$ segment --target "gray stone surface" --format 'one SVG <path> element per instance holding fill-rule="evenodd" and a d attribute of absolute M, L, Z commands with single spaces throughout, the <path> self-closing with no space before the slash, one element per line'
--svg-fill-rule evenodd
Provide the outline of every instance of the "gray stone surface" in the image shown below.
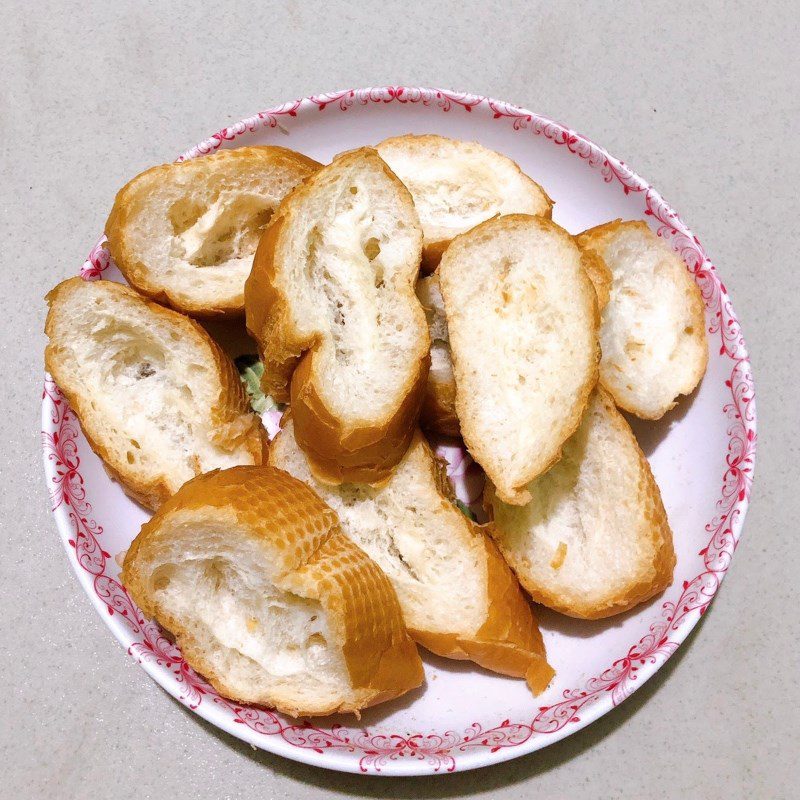
<path fill-rule="evenodd" d="M 143 798 L 458 797 L 796 797 L 798 737 L 797 377 L 793 352 L 799 307 L 796 226 L 799 175 L 797 10 L 794 2 L 621 3 L 491 2 L 315 3 L 33 3 L 0 1 L 0 239 L 3 360 L 0 545 L 0 657 L 5 695 L 0 726 L 0 798 Z M 627 160 L 665 194 L 702 238 L 733 295 L 752 353 L 759 397 L 760 449 L 754 498 L 740 551 L 718 599 L 691 639 L 653 680 L 615 712 L 559 744 L 521 759 L 482 771 L 430 779 L 384 780 L 334 774 L 262 754 L 213 729 L 166 696 L 116 644 L 71 575 L 47 507 L 39 448 L 39 397 L 42 368 L 44 293 L 80 265 L 123 179 L 173 155 L 219 126 L 281 100 L 330 89 L 384 83 L 450 86 L 514 101 L 568 123 Z"/>

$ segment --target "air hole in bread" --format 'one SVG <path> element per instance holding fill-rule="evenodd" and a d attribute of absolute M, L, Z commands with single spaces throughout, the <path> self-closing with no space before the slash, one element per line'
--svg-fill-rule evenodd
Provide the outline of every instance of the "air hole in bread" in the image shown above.
<path fill-rule="evenodd" d="M 355 195 L 358 193 L 358 188 L 355 186 L 351 186 L 349 189 L 350 194 Z"/>
<path fill-rule="evenodd" d="M 173 205 L 178 223 L 173 220 L 174 240 L 172 250 L 172 257 L 198 267 L 213 267 L 251 257 L 255 251 L 264 228 L 268 225 L 274 210 L 264 198 L 255 195 L 222 193 L 214 202 L 198 210 L 197 205 L 183 199 Z"/>
<path fill-rule="evenodd" d="M 170 564 L 157 570 L 153 574 L 152 581 L 153 591 L 159 592 L 167 589 L 170 583 L 172 567 Z"/>
<path fill-rule="evenodd" d="M 170 206 L 167 215 L 172 227 L 173 235 L 178 236 L 194 225 L 206 209 L 205 205 L 189 198 L 181 198 Z"/>
<path fill-rule="evenodd" d="M 152 375 L 156 374 L 156 371 L 150 363 L 145 361 L 138 365 L 136 372 L 136 378 L 137 380 L 152 376 Z"/>
<path fill-rule="evenodd" d="M 381 251 L 380 240 L 374 236 L 366 240 L 363 246 L 364 253 L 369 260 L 372 261 L 379 255 Z"/>
<path fill-rule="evenodd" d="M 309 692 L 323 684 L 345 680 L 341 657 L 329 644 L 328 619 L 317 601 L 304 598 L 277 587 L 271 581 L 268 569 L 253 569 L 254 557 L 246 545 L 241 551 L 221 553 L 217 548 L 229 535 L 229 529 L 198 530 L 192 547 L 173 551 L 172 560 L 153 571 L 152 584 L 157 603 L 164 613 L 192 629 L 207 662 L 216 668 L 224 667 L 227 678 L 235 684 L 260 684 L 269 676 L 271 682 L 300 680 Z"/>
<path fill-rule="evenodd" d="M 307 638 L 305 645 L 306 649 L 327 647 L 328 642 L 324 636 L 320 633 L 315 633 Z M 318 617 L 313 616 L 310 621 L 315 621 Z"/>

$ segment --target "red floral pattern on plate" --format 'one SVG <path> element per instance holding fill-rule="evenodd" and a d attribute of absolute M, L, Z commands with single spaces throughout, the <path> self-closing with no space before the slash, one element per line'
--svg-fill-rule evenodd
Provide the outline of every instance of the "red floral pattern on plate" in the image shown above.
<path fill-rule="evenodd" d="M 700 288 L 706 305 L 709 336 L 719 338 L 719 355 L 732 362 L 725 384 L 731 398 L 722 409 L 728 421 L 728 451 L 716 513 L 705 529 L 711 537 L 701 551 L 704 569 L 691 580 L 684 582 L 677 600 L 664 602 L 658 619 L 650 625 L 649 632 L 602 673 L 589 679 L 583 687 L 564 691 L 560 702 L 539 708 L 533 719 L 516 723 L 507 719 L 488 729 L 476 722 L 461 731 L 394 734 L 376 733 L 334 725 L 327 729 L 291 720 L 269 710 L 238 705 L 222 698 L 186 664 L 178 649 L 154 623 L 146 620 L 118 581 L 107 571 L 112 560 L 101 544 L 103 532 L 86 497 L 77 445 L 78 422 L 58 387 L 46 376 L 43 394 L 44 420 L 52 423 L 42 433 L 45 462 L 53 511 L 67 510 L 71 534 L 66 540 L 78 567 L 90 577 L 93 591 L 110 615 L 120 615 L 134 640 L 127 651 L 144 665 L 166 670 L 176 679 L 178 698 L 194 710 L 207 700 L 230 715 L 232 721 L 263 737 L 279 736 L 291 746 L 320 754 L 335 749 L 356 755 L 361 772 L 376 771 L 402 758 L 425 762 L 430 772 L 456 770 L 459 755 L 475 749 L 492 751 L 521 746 L 536 736 L 552 736 L 568 726 L 587 722 L 587 711 L 602 698 L 610 695 L 612 706 L 621 703 L 675 651 L 682 640 L 711 602 L 733 557 L 750 495 L 757 438 L 753 379 L 743 336 L 725 288 L 699 242 L 657 192 L 631 170 L 588 139 L 551 120 L 509 104 L 474 95 L 434 89 L 403 87 L 380 87 L 321 94 L 277 106 L 219 131 L 182 155 L 181 159 L 200 156 L 260 127 L 280 127 L 280 117 L 294 118 L 301 107 L 332 108 L 345 112 L 357 105 L 397 103 L 429 105 L 446 113 L 457 108 L 467 112 L 482 108 L 500 123 L 510 121 L 513 129 L 544 137 L 585 161 L 609 183 L 615 180 L 626 194 L 642 194 L 645 215 L 653 218 L 657 232 L 679 253 Z M 80 272 L 85 279 L 99 279 L 111 263 L 104 237 L 94 246 Z M 469 459 L 450 458 L 452 473 L 470 468 Z"/>

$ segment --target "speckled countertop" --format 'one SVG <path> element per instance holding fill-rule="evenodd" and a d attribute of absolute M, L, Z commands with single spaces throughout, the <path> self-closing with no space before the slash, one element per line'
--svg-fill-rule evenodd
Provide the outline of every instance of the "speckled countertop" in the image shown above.
<path fill-rule="evenodd" d="M 694 4 L 489 2 L 320 3 L 28 3 L 0 0 L 0 235 L 3 380 L 0 593 L 0 661 L 6 698 L 0 726 L 0 798 L 241 798 L 375 797 L 788 798 L 797 790 L 798 566 L 797 376 L 792 355 L 800 303 L 796 235 L 800 59 L 794 38 L 797 10 L 792 2 L 742 2 Z M 754 496 L 739 553 L 715 604 L 678 655 L 622 707 L 572 737 L 530 756 L 481 771 L 428 779 L 386 780 L 328 773 L 261 753 L 214 729 L 169 698 L 117 645 L 72 576 L 49 513 L 40 460 L 39 411 L 45 291 L 78 268 L 104 221 L 118 186 L 137 171 L 169 159 L 213 129 L 281 100 L 332 89 L 386 83 L 448 86 L 511 100 L 567 123 L 622 157 L 658 188 L 702 238 L 735 301 L 751 351 L 758 393 L 760 447 Z"/>

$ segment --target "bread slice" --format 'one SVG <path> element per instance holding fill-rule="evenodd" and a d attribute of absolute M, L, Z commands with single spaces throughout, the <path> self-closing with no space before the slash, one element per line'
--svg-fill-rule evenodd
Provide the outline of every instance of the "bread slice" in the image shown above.
<path fill-rule="evenodd" d="M 600 379 L 619 407 L 645 419 L 658 419 L 675 406 L 679 396 L 690 394 L 700 382 L 707 368 L 708 352 L 705 334 L 704 305 L 700 291 L 679 256 L 642 221 L 617 221 L 590 229 L 577 237 L 580 246 L 596 253 L 605 261 L 612 273 L 610 300 L 603 314 L 600 336 L 602 352 Z"/>
<path fill-rule="evenodd" d="M 424 429 L 447 436 L 460 437 L 460 429 L 455 407 L 455 385 L 444 306 L 439 283 L 438 275 L 434 273 L 419 280 L 416 288 L 417 296 L 426 313 L 431 341 L 430 357 L 431 361 L 420 417 L 420 424 Z"/>
<path fill-rule="evenodd" d="M 407 135 L 386 139 L 375 147 L 412 194 L 424 231 L 423 268 L 428 273 L 435 268 L 448 244 L 456 236 L 497 215 L 521 213 L 551 217 L 553 203 L 541 187 L 521 171 L 518 165 L 510 159 L 477 143 L 451 139 L 436 135 Z"/>
<path fill-rule="evenodd" d="M 109 281 L 84 281 L 76 277 L 61 283 L 46 296 L 50 306 L 44 331 L 50 339 L 45 352 L 45 364 L 78 417 L 89 444 L 130 496 L 154 510 L 187 480 L 204 471 L 241 464 L 260 464 L 266 447 L 266 436 L 258 417 L 252 413 L 233 363 L 199 325 L 183 315 L 146 300 L 128 287 Z"/>
<path fill-rule="evenodd" d="M 264 365 L 263 390 L 280 402 L 291 400 L 298 442 L 309 457 L 316 476 L 330 483 L 384 481 L 406 450 L 415 427 L 424 392 L 429 360 L 429 339 L 424 312 L 413 292 L 419 267 L 422 234 L 410 194 L 372 148 L 365 148 L 340 155 L 286 198 L 260 242 L 245 290 L 247 326 L 258 344 Z"/>
<path fill-rule="evenodd" d="M 431 341 L 431 364 L 420 416 L 420 424 L 425 430 L 447 436 L 460 437 L 460 428 L 455 406 L 456 389 L 452 363 L 446 317 L 438 274 L 435 272 L 418 280 L 416 291 L 427 317 Z M 593 251 L 583 251 L 581 257 L 581 262 L 595 289 L 599 311 L 608 303 L 611 280 L 611 272 L 601 258 Z"/>
<path fill-rule="evenodd" d="M 599 386 L 592 396 L 581 426 L 565 445 L 561 461 L 526 487 L 532 499 L 525 507 L 507 505 L 496 497 L 490 486 L 484 497 L 495 518 L 491 529 L 502 552 L 533 600 L 573 617 L 597 619 L 624 612 L 664 590 L 671 584 L 675 560 L 672 535 L 656 482 L 628 424 L 615 407 L 613 399 Z"/>
<path fill-rule="evenodd" d="M 550 220 L 526 215 L 510 215 L 488 221 L 455 239 L 444 255 L 438 270 L 446 312 L 456 387 L 456 408 L 462 434 L 473 457 L 484 469 L 503 501 L 520 506 L 531 500 L 526 485 L 558 460 L 563 443 L 576 430 L 597 377 L 599 356 L 598 337 L 599 316 L 595 291 L 582 265 L 582 254 L 570 235 Z"/>
<path fill-rule="evenodd" d="M 106 226 L 109 252 L 128 282 L 140 292 L 161 303 L 195 316 L 242 315 L 244 308 L 243 289 L 261 233 L 280 201 L 295 185 L 321 166 L 317 162 L 283 147 L 255 146 L 221 151 L 205 157 L 153 167 L 133 179 L 118 194 Z"/>
<path fill-rule="evenodd" d="M 336 515 L 303 483 L 274 468 L 250 466 L 209 473 L 190 481 L 144 525 L 125 556 L 122 581 L 140 608 L 173 634 L 187 662 L 223 695 L 235 701 L 268 705 L 293 716 L 351 712 L 394 698 L 421 684 L 424 674 L 416 647 L 407 634 L 395 592 L 380 568 L 342 534 Z"/>
<path fill-rule="evenodd" d="M 315 481 L 304 454 L 295 441 L 293 425 L 290 419 L 272 443 L 269 462 L 308 483 L 339 516 L 343 532 L 381 566 L 395 587 L 410 634 L 429 650 L 448 658 L 469 659 L 496 672 L 526 678 L 535 694 L 544 689 L 554 673 L 547 663 L 544 647 L 534 616 L 517 583 L 490 538 L 451 502 L 447 478 L 419 431 L 391 478 L 381 487 L 349 484 L 332 487 Z"/>

